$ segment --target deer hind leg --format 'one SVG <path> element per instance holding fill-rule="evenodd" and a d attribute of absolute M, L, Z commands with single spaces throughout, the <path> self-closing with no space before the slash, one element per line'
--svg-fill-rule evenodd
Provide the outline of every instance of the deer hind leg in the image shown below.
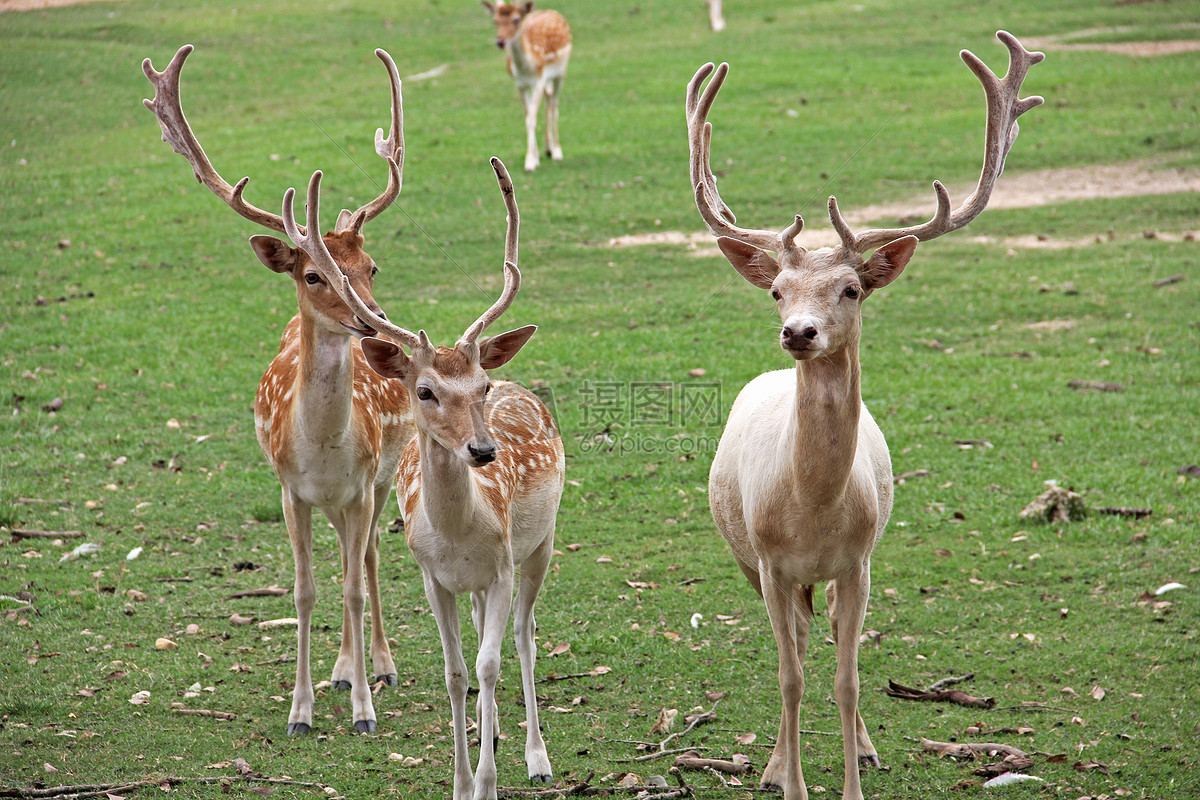
<path fill-rule="evenodd" d="M 552 781 L 553 774 L 544 740 L 540 728 L 535 686 L 534 669 L 536 659 L 534 606 L 549 568 L 553 547 L 553 532 L 521 566 L 520 581 L 513 611 L 514 637 L 520 661 L 526 714 L 526 760 L 530 781 L 548 783 Z"/>
<path fill-rule="evenodd" d="M 474 789 L 474 779 L 469 758 L 465 711 L 468 682 L 467 666 L 463 657 L 461 635 L 457 606 L 453 594 L 438 584 L 430 574 L 423 569 L 423 575 L 426 595 L 437 624 L 443 651 L 446 685 L 451 705 L 454 742 L 454 761 L 453 800 L 470 800 Z"/>
<path fill-rule="evenodd" d="M 520 87 L 525 110 L 525 120 L 527 139 L 527 149 L 525 161 L 525 171 L 532 172 L 538 167 L 540 159 L 538 151 L 536 130 L 538 112 L 544 90 L 544 85 L 540 79 L 535 83 Z"/>
<path fill-rule="evenodd" d="M 856 706 L 856 736 L 859 766 L 881 768 L 882 764 L 875 748 L 870 738 L 860 712 Z M 839 640 L 837 616 L 836 581 L 831 581 L 826 587 L 826 595 L 831 623 L 832 636 L 836 645 Z M 861 634 L 861 623 L 855 634 L 855 641 Z"/>
<path fill-rule="evenodd" d="M 759 573 L 762 580 L 763 594 L 779 655 L 779 679 L 782 702 L 780 727 L 775 749 L 761 779 L 761 786 L 783 787 L 785 800 L 807 800 L 808 795 L 801 768 L 799 746 L 799 709 L 804 690 L 803 655 L 806 650 L 810 619 L 799 599 L 801 587 L 796 585 L 777 572 L 770 570 L 769 565 L 760 562 Z"/>
<path fill-rule="evenodd" d="M 865 615 L 866 601 L 869 590 L 869 576 L 864 570 L 857 574 L 840 577 L 834 584 L 835 605 L 832 620 L 837 642 L 837 663 L 834 685 L 834 695 L 839 711 L 843 736 L 845 777 L 843 795 L 846 800 L 859 800 L 863 798 L 859 773 L 859 743 L 867 734 L 858 709 L 859 682 L 857 667 L 858 640 Z M 872 748 L 862 755 L 875 755 Z"/>
<path fill-rule="evenodd" d="M 378 578 L 379 544 L 378 521 L 391 491 L 390 483 L 375 489 L 374 511 L 369 532 L 369 539 L 364 560 L 366 583 L 370 612 L 371 632 L 370 655 L 374 671 L 373 682 L 381 681 L 390 687 L 398 684 L 398 673 L 392 656 L 383 624 L 383 613 Z"/>
<path fill-rule="evenodd" d="M 297 634 L 297 660 L 295 684 L 287 731 L 288 735 L 309 733 L 312 727 L 314 696 L 310 667 L 310 638 L 312 613 L 315 606 L 316 589 L 312 565 L 311 507 L 301 501 L 285 488 L 282 493 L 283 511 L 293 551 L 295 576 L 294 599 L 298 619 Z"/>
<path fill-rule="evenodd" d="M 366 604 L 365 573 L 366 554 L 372 533 L 368 527 L 374 517 L 373 494 L 368 493 L 359 505 L 346 508 L 342 514 L 334 514 L 343 566 L 343 620 L 342 645 L 334 671 L 334 678 L 344 684 L 348 679 L 350 686 L 355 731 L 362 733 L 373 733 L 377 727 L 365 665 L 365 650 L 363 618 Z"/>
<path fill-rule="evenodd" d="M 547 152 L 552 160 L 562 160 L 563 156 L 559 135 L 559 102 L 563 80 L 563 76 L 558 76 L 548 82 L 546 88 L 546 140 Z"/>
<path fill-rule="evenodd" d="M 478 726 L 481 732 L 497 729 L 495 693 L 500 670 L 500 659 L 502 640 L 507 627 L 512 605 L 513 577 L 512 565 L 503 566 L 483 595 L 482 622 L 482 634 L 476 662 L 476 673 L 479 684 L 481 715 Z M 497 796 L 497 774 L 495 758 L 494 741 L 481 734 L 479 759 L 475 775 L 474 800 L 494 800 Z"/>

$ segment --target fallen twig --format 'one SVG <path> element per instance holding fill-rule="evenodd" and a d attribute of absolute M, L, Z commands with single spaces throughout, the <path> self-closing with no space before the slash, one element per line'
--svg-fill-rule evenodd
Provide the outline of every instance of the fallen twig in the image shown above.
<path fill-rule="evenodd" d="M 263 588 L 237 591 L 230 595 L 230 599 L 236 599 L 248 597 L 267 596 L 279 596 L 286 595 L 289 591 L 289 589 L 273 585 Z"/>
<path fill-rule="evenodd" d="M 1177 274 L 1172 276 L 1156 280 L 1153 284 L 1153 288 L 1160 288 L 1175 283 L 1183 281 L 1186 277 L 1182 274 Z"/>
<path fill-rule="evenodd" d="M 931 752 L 941 756 L 965 759 L 971 759 L 982 756 L 991 756 L 1027 758 L 1028 754 L 1018 748 L 1000 743 L 972 743 L 968 742 L 950 743 L 931 740 L 922 737 L 919 741 L 926 752 Z"/>
<path fill-rule="evenodd" d="M 237 715 L 230 712 L 217 711 L 206 709 L 173 708 L 173 712 L 181 715 L 206 717 L 230 721 L 237 719 Z"/>
<path fill-rule="evenodd" d="M 972 672 L 960 677 L 946 677 L 935 682 L 928 687 L 928 691 L 935 692 L 946 688 L 950 686 L 965 682 L 974 678 L 975 674 Z"/>
<path fill-rule="evenodd" d="M 68 785 L 42 788 L 22 788 L 0 789 L 0 798 L 19 798 L 31 800 L 35 798 L 81 798 L 112 794 L 122 794 L 130 792 L 147 785 L 157 785 L 163 783 L 165 779 L 148 779 L 132 783 Z"/>
<path fill-rule="evenodd" d="M 714 703 L 713 707 L 709 710 L 696 715 L 684 730 L 678 732 L 670 735 L 658 743 L 657 747 L 661 752 L 671 740 L 685 735 L 693 730 L 698 725 L 717 721 L 718 719 L 715 710 L 717 703 Z"/>
<path fill-rule="evenodd" d="M 81 531 L 56 531 L 13 528 L 9 530 L 13 536 L 20 538 L 33 539 L 82 538 L 85 534 Z"/>
<path fill-rule="evenodd" d="M 686 754 L 678 756 L 675 760 L 673 765 L 682 769 L 689 769 L 705 771 L 713 771 L 730 775 L 739 775 L 746 774 L 751 769 L 748 760 L 742 763 L 738 763 L 721 759 L 702 758 L 693 752 L 690 755 Z"/>
<path fill-rule="evenodd" d="M 682 753 L 695 752 L 710 749 L 706 747 L 690 747 L 662 751 L 635 757 L 620 759 L 607 759 L 611 763 L 626 763 L 645 762 L 654 760 L 671 755 L 676 755 Z"/>
<path fill-rule="evenodd" d="M 904 686 L 893 681 L 889 680 L 889 687 L 883 691 L 890 696 L 900 699 L 916 701 L 941 702 L 949 702 L 967 707 L 989 709 L 995 706 L 995 698 L 978 698 L 957 690 L 947 690 L 928 692 Z"/>
<path fill-rule="evenodd" d="M 1149 516 L 1153 513 L 1151 508 L 1125 507 L 1099 507 L 1094 510 L 1099 513 L 1112 515 L 1132 517 L 1139 519 Z"/>

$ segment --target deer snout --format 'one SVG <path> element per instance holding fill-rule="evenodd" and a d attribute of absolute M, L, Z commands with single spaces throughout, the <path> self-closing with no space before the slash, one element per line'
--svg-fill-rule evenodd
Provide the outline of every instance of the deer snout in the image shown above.
<path fill-rule="evenodd" d="M 794 355 L 801 354 L 819 349 L 821 336 L 820 328 L 816 320 L 810 317 L 803 318 L 791 318 L 784 325 L 780 333 L 781 346 L 790 353 Z"/>
<path fill-rule="evenodd" d="M 506 40 L 502 38 L 497 38 L 495 41 L 496 46 L 501 50 L 505 49 L 506 45 Z"/>
<path fill-rule="evenodd" d="M 482 466 L 492 462 L 496 459 L 497 452 L 497 448 L 494 442 L 489 441 L 481 442 L 476 441 L 468 443 L 467 450 L 474 462 L 474 466 Z"/>

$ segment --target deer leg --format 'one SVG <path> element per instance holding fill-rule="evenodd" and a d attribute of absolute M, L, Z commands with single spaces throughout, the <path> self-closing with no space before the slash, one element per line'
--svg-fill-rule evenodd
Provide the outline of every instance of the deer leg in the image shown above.
<path fill-rule="evenodd" d="M 338 656 L 331 674 L 331 685 L 334 690 L 350 691 L 353 685 L 352 634 L 352 627 L 353 623 L 349 607 L 343 602 L 343 618 Z M 345 525 L 344 517 L 330 519 L 339 533 L 339 548 L 341 567 L 341 573 L 344 581 L 348 573 L 348 565 L 346 548 L 341 545 L 340 537 Z"/>
<path fill-rule="evenodd" d="M 525 755 L 530 781 L 548 783 L 552 781 L 553 774 L 539 722 L 534 672 L 536 653 L 534 638 L 536 627 L 534 616 L 534 606 L 549 568 L 553 547 L 553 533 L 537 549 L 521 566 L 520 580 L 513 612 L 514 638 L 521 665 L 523 695 L 525 700 L 527 738 Z"/>
<path fill-rule="evenodd" d="M 870 738 L 860 712 L 856 706 L 856 736 L 859 766 L 881 768 L 882 765 L 876 750 Z M 831 631 L 835 644 L 839 642 L 836 591 L 836 581 L 831 581 L 826 587 L 826 595 L 831 625 Z M 861 624 L 855 634 L 855 640 L 861 633 Z"/>
<path fill-rule="evenodd" d="M 547 151 L 552 160 L 562 160 L 563 156 L 559 135 L 558 121 L 559 117 L 559 102 L 563 80 L 561 76 L 548 81 L 546 89 L 546 139 Z"/>
<path fill-rule="evenodd" d="M 472 617 L 477 636 L 478 647 L 482 650 L 485 625 L 484 613 L 486 608 L 487 596 L 486 589 L 471 593 Z M 477 699 L 476 718 L 482 740 L 483 698 L 482 693 L 477 693 Z M 493 717 L 496 721 L 496 725 L 491 732 L 494 751 L 498 745 L 499 734 L 498 711 L 493 707 Z"/>
<path fill-rule="evenodd" d="M 479 686 L 481 713 L 479 728 L 481 732 L 497 730 L 495 693 L 499 675 L 501 644 L 511 611 L 513 584 L 513 571 L 511 561 L 507 564 L 501 564 L 498 573 L 484 594 L 484 604 L 482 616 L 483 630 L 476 662 L 476 673 Z M 497 775 L 495 759 L 494 741 L 481 734 L 479 759 L 476 770 L 473 800 L 497 800 Z"/>
<path fill-rule="evenodd" d="M 870 577 L 863 571 L 856 574 L 842 576 L 836 581 L 835 590 L 836 597 L 837 661 L 834 685 L 834 695 L 839 711 L 843 736 L 845 777 L 843 795 L 846 800 L 863 800 L 859 772 L 858 744 L 860 732 L 865 733 L 858 711 L 859 680 L 857 669 L 858 639 L 864 619 Z"/>
<path fill-rule="evenodd" d="M 454 771 L 453 800 L 470 800 L 474 787 L 474 778 L 469 759 L 465 712 L 468 683 L 467 668 L 462 652 L 461 632 L 457 607 L 453 594 L 438 584 L 428 571 L 423 570 L 426 596 L 438 627 L 443 651 L 446 685 L 451 705 L 454 740 Z"/>
<path fill-rule="evenodd" d="M 804 688 L 803 665 L 799 657 L 801 648 L 798 632 L 802 630 L 806 640 L 809 621 L 795 602 L 796 593 L 799 588 L 764 562 L 760 562 L 759 573 L 762 579 L 763 594 L 779 655 L 779 679 L 782 702 L 780 729 L 775 750 L 762 777 L 763 785 L 782 786 L 785 800 L 807 800 L 808 796 L 801 769 L 799 747 L 799 710 Z"/>
<path fill-rule="evenodd" d="M 398 682 L 398 673 L 392 656 L 383 624 L 383 615 L 378 578 L 379 544 L 378 521 L 391 491 L 391 484 L 375 488 L 374 509 L 369 534 L 369 539 L 364 561 L 367 593 L 370 607 L 371 631 L 370 654 L 374 672 L 373 682 L 383 681 L 387 686 L 395 686 Z"/>
<path fill-rule="evenodd" d="M 339 541 L 345 566 L 343 585 L 344 619 L 348 619 L 349 636 L 343 631 L 343 641 L 349 640 L 348 662 L 351 685 L 351 698 L 355 731 L 362 733 L 374 733 L 377 727 L 365 665 L 365 650 L 363 618 L 366 602 L 365 580 L 364 576 L 366 553 L 372 532 L 368 528 L 374 515 L 373 493 L 367 493 L 359 505 L 346 508 L 342 516 L 342 527 L 338 528 Z M 346 664 L 339 654 L 339 667 Z"/>
<path fill-rule="evenodd" d="M 710 21 L 710 27 L 712 31 L 717 32 L 722 31 L 725 27 L 725 21 L 723 17 L 721 0 L 706 0 Z"/>
<path fill-rule="evenodd" d="M 297 612 L 297 663 L 292 705 L 289 718 L 287 731 L 289 735 L 311 732 L 314 700 L 314 693 L 310 668 L 310 644 L 311 618 L 316 598 L 316 589 L 312 564 L 311 507 L 284 488 L 282 494 L 283 511 L 293 551 L 295 579 L 294 584 L 294 601 Z"/>
<path fill-rule="evenodd" d="M 544 90 L 544 84 L 539 80 L 533 85 L 521 87 L 525 110 L 525 121 L 527 137 L 527 151 L 525 161 L 525 171 L 530 172 L 536 170 L 539 164 L 539 159 L 536 130 L 538 110 Z"/>

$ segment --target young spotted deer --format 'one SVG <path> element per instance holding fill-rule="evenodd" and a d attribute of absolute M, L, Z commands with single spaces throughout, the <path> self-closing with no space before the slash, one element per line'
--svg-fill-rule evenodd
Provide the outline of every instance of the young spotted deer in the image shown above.
<path fill-rule="evenodd" d="M 282 485 L 282 504 L 295 559 L 295 602 L 298 618 L 296 679 L 287 733 L 307 733 L 312 727 L 314 692 L 310 672 L 310 624 L 317 593 L 313 575 L 312 508 L 320 508 L 336 529 L 343 571 L 343 619 L 341 647 L 330 678 L 335 688 L 350 689 L 355 731 L 374 732 L 377 722 L 366 673 L 363 630 L 364 586 L 369 599 L 371 623 L 370 655 L 376 680 L 395 686 L 398 675 L 384 631 L 378 577 L 378 520 L 393 485 L 401 452 L 414 434 L 409 399 L 404 386 L 382 378 L 366 365 L 358 340 L 375 334 L 373 327 L 346 304 L 347 285 L 364 298 L 374 315 L 383 316 L 371 295 L 377 265 L 363 249 L 362 227 L 390 206 L 400 192 L 404 154 L 401 87 L 395 64 L 385 51 L 375 50 L 389 72 L 392 107 L 390 136 L 376 132 L 376 151 L 388 163 L 389 184 L 379 196 L 355 211 L 342 210 L 334 230 L 321 237 L 315 213 L 308 216 L 308 235 L 321 241 L 330 258 L 321 262 L 274 236 L 256 235 L 249 240 L 256 255 L 271 271 L 288 274 L 294 282 L 299 310 L 283 331 L 279 352 L 263 375 L 254 404 L 257 441 Z M 144 101 L 160 122 L 164 139 L 190 162 L 198 179 L 244 218 L 277 232 L 287 233 L 284 217 L 255 208 L 242 198 L 248 177 L 231 187 L 213 168 L 182 112 L 179 93 L 179 75 L 192 46 L 180 48 L 164 72 L 155 71 L 147 58 L 142 69 L 155 88 L 155 99 Z M 312 187 L 319 187 L 320 171 L 313 174 Z"/>
<path fill-rule="evenodd" d="M 945 187 L 934 182 L 939 208 L 931 221 L 913 227 L 852 232 L 831 196 L 828 211 L 843 244 L 810 252 L 794 243 L 803 223 L 799 215 L 781 232 L 740 228 L 719 194 L 709 161 L 712 128 L 706 117 L 727 73 L 727 64 L 702 66 L 688 86 L 686 101 L 693 187 L 699 212 L 732 266 L 750 283 L 771 293 L 781 317 L 780 346 L 797 362 L 794 369 L 764 373 L 747 384 L 733 405 L 710 471 L 710 503 L 713 516 L 744 574 L 765 601 L 779 655 L 779 681 L 783 704 L 777 743 L 760 781 L 764 787 L 782 787 L 787 800 L 808 798 L 799 760 L 799 707 L 804 687 L 803 664 L 808 643 L 814 584 L 828 581 L 826 594 L 837 657 L 834 692 L 844 741 L 844 798 L 862 800 L 859 764 L 880 764 L 858 709 L 857 647 L 869 592 L 870 554 L 882 534 L 892 507 L 892 473 L 886 441 L 861 399 L 859 350 L 862 301 L 899 276 L 918 244 L 965 226 L 983 211 L 1017 133 L 1017 117 L 1043 102 L 1041 97 L 1017 98 L 1028 68 L 1042 60 L 1003 30 L 997 36 L 1009 49 L 1010 71 L 1000 80 L 975 55 L 963 50 L 961 56 L 983 85 L 988 104 L 984 164 L 975 192 L 953 213 Z"/>
<path fill-rule="evenodd" d="M 570 27 L 558 12 L 551 10 L 533 10 L 533 0 L 517 3 L 480 1 L 493 16 L 497 31 L 496 45 L 507 52 L 507 68 L 517 87 L 523 103 L 527 136 L 526 171 L 534 171 L 539 164 L 536 130 L 539 105 L 544 94 L 546 99 L 546 147 L 548 155 L 555 161 L 563 158 L 558 129 L 558 106 L 572 45 Z"/>
<path fill-rule="evenodd" d="M 499 731 L 495 694 L 500 668 L 500 648 L 511 610 L 517 651 L 520 658 L 526 718 L 526 762 L 530 780 L 549 782 L 553 774 L 539 725 L 534 678 L 534 605 L 548 570 L 553 549 L 556 516 L 564 483 L 564 448 L 553 417 L 536 395 L 514 383 L 490 381 L 486 372 L 506 364 L 537 330 L 531 325 L 484 339 L 479 336 L 510 307 L 520 286 L 520 274 L 516 266 L 518 221 L 511 181 L 498 159 L 492 159 L 508 210 L 504 288 L 498 301 L 465 331 L 452 348 L 434 346 L 423 330 L 415 334 L 372 316 L 365 304 L 355 304 L 356 311 L 395 343 L 381 339 L 363 341 L 365 357 L 375 369 L 403 384 L 414 401 L 415 440 L 403 451 L 398 482 L 408 544 L 422 570 L 426 593 L 441 636 L 454 731 L 454 799 L 497 798 L 495 749 Z M 481 743 L 477 769 L 473 775 L 469 760 L 465 707 L 468 683 L 455 597 L 469 592 L 479 644 L 476 667 L 479 690 L 477 709 Z"/>

